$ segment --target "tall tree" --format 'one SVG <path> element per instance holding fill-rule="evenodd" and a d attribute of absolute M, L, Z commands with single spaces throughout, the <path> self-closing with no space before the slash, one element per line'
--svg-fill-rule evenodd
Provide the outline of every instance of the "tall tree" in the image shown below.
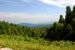
<path fill-rule="evenodd" d="M 57 24 L 58 23 L 54 22 L 53 27 L 54 31 L 57 31 Z"/>
<path fill-rule="evenodd" d="M 73 12 L 75 12 L 75 5 L 73 8 Z"/>
<path fill-rule="evenodd" d="M 75 6 L 74 6 L 72 11 L 71 14 L 71 24 L 73 28 L 74 32 L 75 30 Z"/>
<path fill-rule="evenodd" d="M 73 20 L 75 19 L 75 7 L 74 5 L 73 10 L 71 16 L 71 20 Z M 72 21 L 72 22 L 73 22 L 74 21 Z"/>
<path fill-rule="evenodd" d="M 64 23 L 64 20 L 63 15 L 60 15 L 59 23 Z"/>
<path fill-rule="evenodd" d="M 67 6 L 66 8 L 66 12 L 65 23 L 70 24 L 71 23 L 70 18 L 71 20 L 71 10 L 70 6 Z"/>
<path fill-rule="evenodd" d="M 67 40 L 71 40 L 72 38 L 72 34 L 73 32 L 72 27 L 69 23 L 66 28 L 66 31 L 68 32 L 64 32 L 68 34 L 65 35 L 65 39 Z"/>

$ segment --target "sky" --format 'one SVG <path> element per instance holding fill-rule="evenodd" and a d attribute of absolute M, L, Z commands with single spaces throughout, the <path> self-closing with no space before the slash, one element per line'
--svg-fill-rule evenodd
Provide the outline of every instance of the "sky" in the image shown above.
<path fill-rule="evenodd" d="M 41 24 L 47 24 L 58 21 L 59 17 L 61 14 L 65 16 L 65 9 L 67 5 L 71 6 L 72 8 L 75 4 L 75 0 L 0 0 L 0 20 L 4 20 L 8 22 L 20 24 L 18 23 L 26 23 Z"/>

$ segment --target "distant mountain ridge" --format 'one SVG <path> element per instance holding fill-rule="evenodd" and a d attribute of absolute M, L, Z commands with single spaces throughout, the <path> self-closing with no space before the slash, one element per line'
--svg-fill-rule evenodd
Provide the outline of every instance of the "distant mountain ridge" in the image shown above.
<path fill-rule="evenodd" d="M 53 25 L 51 24 L 38 24 L 26 23 L 21 23 L 19 24 L 24 26 L 31 27 L 49 27 Z"/>

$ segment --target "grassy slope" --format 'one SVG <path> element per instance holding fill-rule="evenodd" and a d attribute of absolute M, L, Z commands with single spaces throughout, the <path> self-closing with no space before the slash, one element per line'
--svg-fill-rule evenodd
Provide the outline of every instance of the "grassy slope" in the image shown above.
<path fill-rule="evenodd" d="M 65 41 L 58 41 L 60 42 L 56 41 L 52 42 L 39 38 L 38 40 L 36 37 L 36 39 L 26 36 L 28 33 L 30 35 L 32 31 L 29 29 L 29 28 L 16 25 L 7 23 L 5 22 L 0 22 L 0 48 L 5 47 L 7 47 L 11 48 L 15 50 L 75 50 L 75 42 L 67 41 L 63 42 Z M 39 33 L 40 33 L 41 29 L 33 29 L 34 32 Z M 43 34 L 45 31 L 42 31 Z M 38 34 L 37 34 L 38 36 L 40 35 Z M 35 33 L 35 35 L 36 35 L 36 34 Z"/>
<path fill-rule="evenodd" d="M 59 41 L 50 42 L 43 39 L 34 39 L 30 37 L 25 36 L 27 37 L 17 36 L 12 36 L 4 35 L 0 35 L 0 47 L 9 47 L 15 50 L 75 50 L 75 42 L 67 41 L 63 42 L 65 41 L 60 41 L 58 42 Z"/>

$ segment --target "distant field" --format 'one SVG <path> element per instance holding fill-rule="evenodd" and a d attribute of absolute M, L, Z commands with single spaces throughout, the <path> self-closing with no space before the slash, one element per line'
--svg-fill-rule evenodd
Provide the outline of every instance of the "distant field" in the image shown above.
<path fill-rule="evenodd" d="M 13 49 L 14 50 L 75 50 L 75 42 L 67 41 L 58 41 L 50 42 L 43 39 L 35 39 L 25 36 L 27 37 L 17 36 L 12 36 L 4 35 L 0 35 L 0 48 L 4 47 L 8 47 Z"/>

